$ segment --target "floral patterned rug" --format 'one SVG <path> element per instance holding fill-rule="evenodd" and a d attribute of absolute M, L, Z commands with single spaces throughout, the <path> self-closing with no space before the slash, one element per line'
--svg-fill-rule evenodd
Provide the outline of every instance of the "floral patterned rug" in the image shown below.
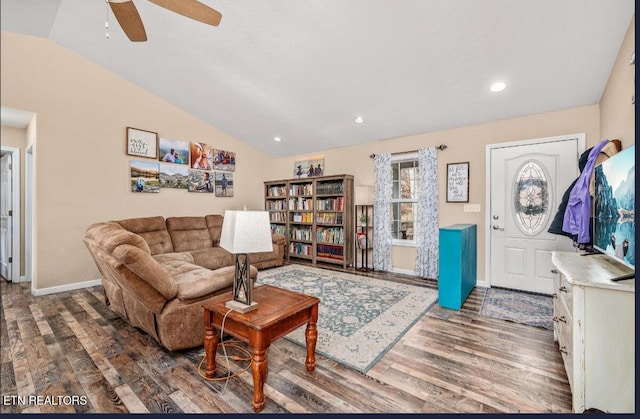
<path fill-rule="evenodd" d="M 537 327 L 541 327 L 549 330 L 553 330 L 553 299 L 551 296 L 499 288 L 487 288 L 479 314 L 483 316 L 507 320 L 514 322 Z"/>
<path fill-rule="evenodd" d="M 256 285 L 267 284 L 314 296 L 320 298 L 318 322 L 318 337 L 316 352 L 361 372 L 365 373 L 405 334 L 408 329 L 428 311 L 437 299 L 437 290 L 387 281 L 314 267 L 298 265 L 286 265 L 281 267 L 260 271 Z M 305 347 L 304 325 L 285 337 L 290 340 Z"/>

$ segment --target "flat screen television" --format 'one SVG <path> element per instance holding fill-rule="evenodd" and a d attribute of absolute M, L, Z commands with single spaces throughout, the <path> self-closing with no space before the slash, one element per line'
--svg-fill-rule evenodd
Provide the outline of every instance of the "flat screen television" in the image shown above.
<path fill-rule="evenodd" d="M 594 177 L 595 187 L 594 194 L 593 245 L 595 249 L 616 259 L 635 270 L 635 145 L 625 149 L 598 165 L 594 169 Z M 614 280 L 629 279 L 634 277 L 634 273 L 611 279 Z"/>

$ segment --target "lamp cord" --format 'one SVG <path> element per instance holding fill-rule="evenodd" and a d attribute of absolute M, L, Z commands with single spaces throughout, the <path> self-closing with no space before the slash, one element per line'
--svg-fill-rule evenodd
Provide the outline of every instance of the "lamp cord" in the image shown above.
<path fill-rule="evenodd" d="M 202 372 L 202 366 L 206 359 L 206 351 L 200 362 L 197 369 L 198 375 L 205 380 L 210 381 L 219 381 L 226 380 L 223 388 L 219 393 L 223 393 L 226 389 L 229 380 L 248 370 L 251 365 L 252 356 L 251 352 L 244 347 L 238 345 L 243 342 L 235 340 L 231 340 L 227 342 L 223 342 L 224 326 L 228 314 L 234 310 L 230 309 L 225 314 L 222 321 L 220 333 L 220 341 L 219 346 L 222 346 L 225 359 L 227 362 L 227 376 L 221 377 L 207 378 Z M 232 374 L 228 355 L 226 351 L 227 346 L 235 348 L 245 353 L 248 357 L 241 357 L 237 355 L 233 356 L 233 360 L 241 362 L 248 361 L 250 362 L 247 366 Z M 215 353 L 213 355 L 215 358 Z"/>

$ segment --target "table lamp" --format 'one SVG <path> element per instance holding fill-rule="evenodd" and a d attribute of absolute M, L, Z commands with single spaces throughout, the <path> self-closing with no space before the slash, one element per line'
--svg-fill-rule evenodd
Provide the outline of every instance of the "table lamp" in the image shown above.
<path fill-rule="evenodd" d="M 258 304 L 252 301 L 252 284 L 250 276 L 250 253 L 264 252 L 273 250 L 269 215 L 267 211 L 247 211 L 225 210 L 220 241 L 220 246 L 231 253 L 235 254 L 235 271 L 233 287 L 233 300 L 226 302 L 226 307 L 242 313 L 248 312 L 257 308 Z"/>

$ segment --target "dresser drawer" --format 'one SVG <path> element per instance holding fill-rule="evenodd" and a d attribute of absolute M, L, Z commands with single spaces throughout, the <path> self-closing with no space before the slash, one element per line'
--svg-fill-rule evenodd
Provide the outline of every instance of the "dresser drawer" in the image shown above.
<path fill-rule="evenodd" d="M 561 353 L 569 382 L 572 390 L 574 386 L 573 381 L 573 344 L 572 325 L 569 317 L 566 322 L 558 319 L 554 320 L 554 325 L 558 339 L 558 347 Z M 561 316 L 563 314 L 557 313 Z"/>
<path fill-rule="evenodd" d="M 566 276 L 559 274 L 558 277 L 558 287 L 557 291 L 558 297 L 562 299 L 566 302 L 566 305 L 570 310 L 573 306 L 573 285 L 568 282 Z"/>

